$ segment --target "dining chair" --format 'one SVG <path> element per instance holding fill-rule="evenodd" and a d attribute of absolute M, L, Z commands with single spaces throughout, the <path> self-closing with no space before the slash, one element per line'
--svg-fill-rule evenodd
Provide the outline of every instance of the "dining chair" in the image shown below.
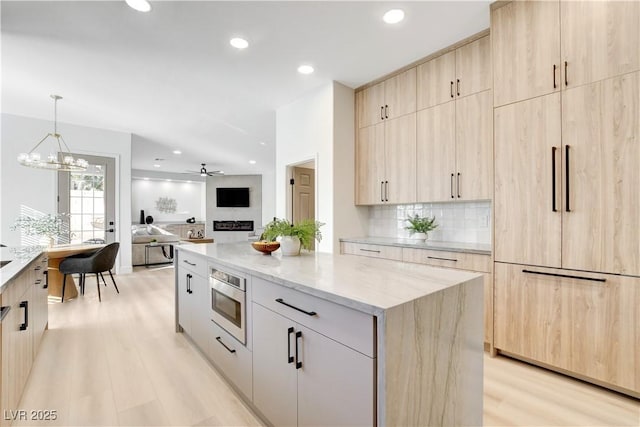
<path fill-rule="evenodd" d="M 118 294 L 119 291 L 111 271 L 115 264 L 115 260 L 119 250 L 119 242 L 114 242 L 92 253 L 72 255 L 66 258 L 60 263 L 59 268 L 60 273 L 64 274 L 62 292 L 62 302 L 64 302 L 64 294 L 67 275 L 72 274 L 80 274 L 80 286 L 82 294 L 84 294 L 84 290 L 86 278 L 86 274 L 95 274 L 96 276 L 99 300 L 101 303 L 100 276 L 106 287 L 106 282 L 102 273 L 108 271 L 115 288 Z"/>

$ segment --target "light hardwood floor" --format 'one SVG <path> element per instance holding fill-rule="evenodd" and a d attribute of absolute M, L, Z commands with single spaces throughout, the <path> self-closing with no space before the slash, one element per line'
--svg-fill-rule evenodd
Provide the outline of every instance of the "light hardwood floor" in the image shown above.
<path fill-rule="evenodd" d="M 17 422 L 13 425 L 166 425 L 257 426 L 262 424 L 229 388 L 217 373 L 182 335 L 174 332 L 174 312 L 173 269 L 169 268 L 137 269 L 134 274 L 116 276 L 121 293 L 117 296 L 111 284 L 102 293 L 102 303 L 98 303 L 94 280 L 89 280 L 85 296 L 65 303 L 50 305 L 49 330 L 46 334 L 21 401 L 20 409 L 58 410 L 58 419 L 54 422 Z M 485 357 L 485 426 L 640 426 L 640 402 L 596 387 L 501 357 L 493 358 Z"/>

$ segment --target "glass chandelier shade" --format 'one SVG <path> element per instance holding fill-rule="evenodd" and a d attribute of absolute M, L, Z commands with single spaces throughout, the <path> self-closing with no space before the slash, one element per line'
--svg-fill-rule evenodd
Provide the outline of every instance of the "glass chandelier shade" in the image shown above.
<path fill-rule="evenodd" d="M 71 153 L 71 151 L 61 135 L 57 131 L 57 103 L 62 97 L 55 95 L 50 95 L 54 102 L 54 132 L 46 135 L 27 153 L 20 153 L 18 157 L 18 162 L 22 165 L 29 167 L 41 169 L 47 169 L 61 171 L 83 171 L 87 169 L 88 165 L 87 161 L 83 159 L 75 159 Z M 37 150 L 45 141 L 49 141 L 50 149 L 48 154 L 44 156 Z"/>

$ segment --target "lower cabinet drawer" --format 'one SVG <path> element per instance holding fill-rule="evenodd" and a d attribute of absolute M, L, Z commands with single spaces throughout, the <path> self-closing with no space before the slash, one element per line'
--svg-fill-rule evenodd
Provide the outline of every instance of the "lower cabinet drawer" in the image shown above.
<path fill-rule="evenodd" d="M 396 260 L 402 260 L 402 247 L 386 246 L 346 242 L 341 242 L 341 253 L 346 254 L 365 256 L 369 257 Z"/>
<path fill-rule="evenodd" d="M 375 357 L 374 344 L 374 316 L 310 295 L 255 277 L 253 277 L 252 282 L 253 301 L 276 312 L 296 322 L 337 341 L 370 357 Z"/>
<path fill-rule="evenodd" d="M 243 393 L 246 398 L 250 401 L 252 400 L 252 354 L 249 350 L 230 335 L 214 322 L 210 320 L 208 326 L 210 329 L 208 344 L 208 355 L 210 359 L 236 388 Z"/>
<path fill-rule="evenodd" d="M 491 255 L 444 251 L 425 249 L 403 248 L 402 260 L 405 262 L 419 263 L 439 267 L 445 267 L 461 269 L 488 273 L 491 272 Z"/>
<path fill-rule="evenodd" d="M 183 269 L 188 270 L 203 277 L 208 277 L 207 264 L 208 266 L 207 260 L 204 258 L 185 250 L 180 250 L 178 245 L 178 259 L 179 267 Z"/>

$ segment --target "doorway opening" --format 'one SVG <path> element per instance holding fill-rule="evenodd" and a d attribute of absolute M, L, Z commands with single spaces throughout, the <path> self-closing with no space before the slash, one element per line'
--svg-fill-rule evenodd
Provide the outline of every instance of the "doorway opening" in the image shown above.
<path fill-rule="evenodd" d="M 288 185 L 287 198 L 287 211 L 286 218 L 295 225 L 303 220 L 316 220 L 316 163 L 314 159 L 292 164 L 287 166 L 287 181 Z"/>

